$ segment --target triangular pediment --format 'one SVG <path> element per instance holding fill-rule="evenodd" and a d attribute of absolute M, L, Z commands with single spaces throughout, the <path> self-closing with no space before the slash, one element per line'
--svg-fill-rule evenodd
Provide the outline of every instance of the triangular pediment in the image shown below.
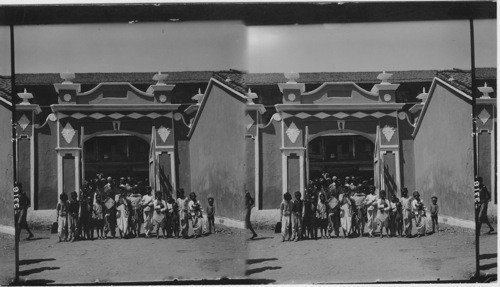
<path fill-rule="evenodd" d="M 141 91 L 129 83 L 122 82 L 124 83 L 101 83 L 94 88 L 86 92 L 77 95 L 77 104 L 124 104 L 122 105 L 131 104 L 150 104 L 154 102 L 154 98 L 152 94 Z"/>
<path fill-rule="evenodd" d="M 302 94 L 302 104 L 371 104 L 379 102 L 379 94 L 365 90 L 352 82 L 326 82 L 316 89 Z"/>

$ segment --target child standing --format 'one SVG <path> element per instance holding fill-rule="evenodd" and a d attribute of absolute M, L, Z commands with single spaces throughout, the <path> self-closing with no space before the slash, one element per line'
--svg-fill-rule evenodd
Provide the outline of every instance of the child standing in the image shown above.
<path fill-rule="evenodd" d="M 376 206 L 378 197 L 375 194 L 375 188 L 373 185 L 369 187 L 370 192 L 366 197 L 364 201 L 364 205 L 366 208 L 367 217 L 367 221 L 369 237 L 373 237 L 373 232 L 374 232 L 376 228 L 375 221 L 375 217 L 377 213 L 377 211 Z"/>
<path fill-rule="evenodd" d="M 173 227 L 172 224 L 173 221 L 172 221 L 174 209 L 173 203 L 175 202 L 170 194 L 167 196 L 166 205 L 166 211 L 165 226 L 167 233 L 167 238 L 172 236 Z"/>
<path fill-rule="evenodd" d="M 305 197 L 304 203 L 303 226 L 303 237 L 312 238 L 314 237 L 313 223 L 315 216 L 315 205 L 313 200 L 311 196 L 312 191 L 308 191 L 308 192 Z"/>
<path fill-rule="evenodd" d="M 427 220 L 425 211 L 425 207 L 420 197 L 419 191 L 415 191 L 413 194 L 412 209 L 414 214 L 415 222 L 415 226 L 417 229 L 417 237 L 421 237 L 422 235 L 426 235 Z"/>
<path fill-rule="evenodd" d="M 327 238 L 328 234 L 327 235 L 328 217 L 328 207 L 325 194 L 321 193 L 319 196 L 320 199 L 317 205 L 316 213 L 316 217 L 319 223 L 320 230 L 321 236 L 323 239 Z"/>
<path fill-rule="evenodd" d="M 396 231 L 399 237 L 403 236 L 403 214 L 402 205 L 400 201 L 398 199 L 398 202 L 396 204 L 396 215 L 395 219 Z"/>
<path fill-rule="evenodd" d="M 208 226 L 208 234 L 211 234 L 212 230 L 212 226 L 213 228 L 215 233 L 215 222 L 214 218 L 215 214 L 214 199 L 213 197 L 209 197 L 208 200 L 207 214 Z"/>
<path fill-rule="evenodd" d="M 389 232 L 389 222 L 388 218 L 391 207 L 390 203 L 385 197 L 386 194 L 384 190 L 381 190 L 379 194 L 379 198 L 377 201 L 378 210 L 376 218 L 376 223 L 381 226 L 380 227 L 380 238 L 383 238 L 383 229 L 385 226 L 386 232 L 388 237 L 390 237 Z"/>
<path fill-rule="evenodd" d="M 344 194 L 341 194 L 339 199 L 340 203 L 340 218 L 341 224 L 343 231 L 343 238 L 349 237 L 352 225 L 352 204 L 351 199 L 349 195 L 350 191 L 348 187 L 344 185 L 343 190 Z"/>
<path fill-rule="evenodd" d="M 79 205 L 77 196 L 78 196 L 76 192 L 74 190 L 71 194 L 71 200 L 69 201 L 68 214 L 68 219 L 69 239 L 72 243 L 73 242 L 75 241 L 78 233 L 77 227 L 78 223 L 77 224 L 79 213 Z"/>
<path fill-rule="evenodd" d="M 159 239 L 159 231 L 161 227 L 163 233 L 163 237 L 166 238 L 166 232 L 164 223 L 166 208 L 167 210 L 166 204 L 164 200 L 162 200 L 162 196 L 161 192 L 156 192 L 156 198 L 154 202 L 154 212 L 152 220 L 153 220 L 153 223 L 156 227 L 156 231 L 157 239 Z"/>
<path fill-rule="evenodd" d="M 291 223 L 292 204 L 291 200 L 292 198 L 290 194 L 291 193 L 286 192 L 283 197 L 284 198 L 280 205 L 280 211 L 282 226 L 282 239 L 283 243 L 285 240 L 285 236 L 288 234 L 289 236 L 288 240 L 290 240 L 289 227 Z"/>
<path fill-rule="evenodd" d="M 437 204 L 437 200 L 438 200 L 437 196 L 433 196 L 431 197 L 432 203 L 430 209 L 432 224 L 432 231 L 434 234 L 435 230 L 435 226 L 437 229 L 438 234 L 439 232 L 439 226 L 438 219 L 439 207 Z"/>
<path fill-rule="evenodd" d="M 189 218 L 188 213 L 188 200 L 185 196 L 184 191 L 185 190 L 181 188 L 178 192 L 177 197 L 177 202 L 179 210 L 179 214 L 180 228 L 182 236 L 184 239 L 188 238 L 189 222 L 188 223 Z"/>
<path fill-rule="evenodd" d="M 191 201 L 189 203 L 188 208 L 192 222 L 192 226 L 195 239 L 202 236 L 202 225 L 203 227 L 202 220 L 203 216 L 202 215 L 202 210 L 199 201 L 198 201 L 195 193 L 191 192 L 189 198 L 190 196 Z"/>
<path fill-rule="evenodd" d="M 403 231 L 404 235 L 408 238 L 411 238 L 412 226 L 413 213 L 412 210 L 412 199 L 409 197 L 407 188 L 403 188 L 401 191 L 401 196 L 400 200 L 402 208 L 403 220 Z"/>
<path fill-rule="evenodd" d="M 174 237 L 179 238 L 180 238 L 179 233 L 180 229 L 179 210 L 178 204 L 173 199 L 172 201 L 172 210 L 173 208 L 172 217 L 172 222 L 171 229 Z"/>
<path fill-rule="evenodd" d="M 396 231 L 397 229 L 396 222 L 397 208 L 399 203 L 399 199 L 397 198 L 395 194 L 393 194 L 391 198 L 391 208 L 389 212 L 389 227 L 391 236 L 396 236 Z"/>
<path fill-rule="evenodd" d="M 301 195 L 300 191 L 296 191 L 294 195 L 295 195 L 295 200 L 293 201 L 292 210 L 292 238 L 297 242 L 300 238 L 301 240 L 302 228 L 303 210 L 304 206 L 303 202 L 301 199 Z"/>
<path fill-rule="evenodd" d="M 67 222 L 69 205 L 68 200 L 68 196 L 64 193 L 63 193 L 58 197 L 60 198 L 60 202 L 58 203 L 56 208 L 58 225 L 58 232 L 59 242 L 63 241 L 63 235 L 64 237 L 64 241 L 68 240 L 67 239 Z"/>
<path fill-rule="evenodd" d="M 101 196 L 98 194 L 96 194 L 96 198 L 93 204 L 92 215 L 92 225 L 94 229 L 95 227 L 96 233 L 96 238 L 101 239 L 105 238 L 104 237 L 104 232 L 103 230 L 104 224 L 103 207 L 101 201 Z M 93 229 L 91 232 L 91 236 L 93 239 Z"/>

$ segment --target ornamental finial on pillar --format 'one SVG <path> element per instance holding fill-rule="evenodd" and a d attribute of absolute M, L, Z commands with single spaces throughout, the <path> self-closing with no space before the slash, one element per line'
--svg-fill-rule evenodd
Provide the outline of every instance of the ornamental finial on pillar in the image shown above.
<path fill-rule="evenodd" d="M 157 81 L 156 85 L 166 85 L 166 82 L 165 82 L 168 76 L 168 74 L 163 74 L 160 72 L 158 72 L 158 73 L 154 75 L 152 79 L 156 81 Z"/>
<path fill-rule="evenodd" d="M 75 79 L 75 73 L 65 72 L 64 73 L 60 73 L 60 78 L 64 80 L 62 84 L 70 84 L 74 83 L 71 81 Z"/>
<path fill-rule="evenodd" d="M 484 94 L 480 97 L 483 98 L 491 98 L 491 95 L 490 97 L 489 93 L 493 93 L 494 91 L 492 87 L 487 86 L 487 84 L 485 81 L 484 87 L 478 87 L 478 90 Z"/>
<path fill-rule="evenodd" d="M 28 93 L 26 89 L 25 88 L 23 93 L 18 93 L 18 95 L 23 101 L 19 104 L 24 105 L 28 105 L 30 104 L 29 99 L 32 99 L 33 97 L 32 93 Z"/>
<path fill-rule="evenodd" d="M 258 98 L 257 94 L 252 92 L 250 88 L 249 89 L 247 95 L 246 93 L 247 99 L 247 103 L 250 104 L 254 104 L 253 100 L 257 98 Z"/>
<path fill-rule="evenodd" d="M 288 73 L 284 73 L 285 78 L 288 80 L 287 83 L 297 83 L 296 79 L 297 80 L 300 76 L 299 73 L 293 72 L 286 72 Z"/>
<path fill-rule="evenodd" d="M 381 80 L 381 84 L 389 84 L 388 79 L 389 79 L 394 75 L 390 73 L 387 73 L 384 71 L 378 75 L 377 78 L 377 79 Z"/>
<path fill-rule="evenodd" d="M 197 105 L 200 105 L 202 100 L 203 100 L 204 94 L 201 93 L 201 89 L 199 87 L 198 92 L 194 97 L 193 95 L 192 99 L 197 101 Z"/>
<path fill-rule="evenodd" d="M 418 94 L 416 98 L 421 100 L 423 104 L 425 102 L 428 96 L 428 92 L 427 94 L 426 90 L 424 86 L 422 93 L 419 94 L 419 96 Z"/>

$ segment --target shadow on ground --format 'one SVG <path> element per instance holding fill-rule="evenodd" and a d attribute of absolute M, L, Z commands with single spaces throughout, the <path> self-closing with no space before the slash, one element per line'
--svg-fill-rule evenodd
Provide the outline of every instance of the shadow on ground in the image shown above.
<path fill-rule="evenodd" d="M 27 265 L 39 263 L 46 261 L 55 261 L 55 259 L 53 258 L 46 258 L 44 259 L 31 259 L 21 260 L 19 261 L 19 265 Z"/>
<path fill-rule="evenodd" d="M 246 260 L 246 264 L 248 265 L 270 261 L 279 260 L 276 258 L 261 258 L 257 259 L 248 259 Z"/>
<path fill-rule="evenodd" d="M 48 270 L 56 270 L 61 268 L 59 267 L 38 267 L 40 268 L 36 268 L 20 271 L 19 270 L 19 275 L 21 276 L 25 276 L 30 275 L 35 273 L 39 273 Z"/>
<path fill-rule="evenodd" d="M 251 269 L 247 269 L 245 273 L 246 276 L 262 272 L 269 270 L 275 270 L 283 268 L 279 266 L 265 266 L 267 267 L 263 267 Z"/>

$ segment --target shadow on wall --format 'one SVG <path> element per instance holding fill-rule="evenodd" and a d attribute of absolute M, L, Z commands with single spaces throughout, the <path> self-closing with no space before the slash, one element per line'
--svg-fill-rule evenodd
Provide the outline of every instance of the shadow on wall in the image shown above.
<path fill-rule="evenodd" d="M 397 186 L 393 176 L 389 173 L 389 169 L 388 165 L 384 165 L 384 180 L 385 184 L 388 188 L 387 187 L 388 190 L 386 190 L 387 198 L 391 198 L 393 194 L 388 192 L 390 191 L 389 190 L 393 190 L 397 196 L 398 189 L 397 191 Z"/>
<path fill-rule="evenodd" d="M 417 180 L 417 188 L 425 205 L 429 207 L 431 203 L 431 197 L 435 194 L 438 198 L 438 204 L 440 208 L 440 214 L 451 216 L 467 220 L 474 220 L 473 196 L 472 187 L 472 169 L 470 174 L 466 173 L 459 173 L 443 162 L 440 162 L 427 169 L 423 176 Z"/>

